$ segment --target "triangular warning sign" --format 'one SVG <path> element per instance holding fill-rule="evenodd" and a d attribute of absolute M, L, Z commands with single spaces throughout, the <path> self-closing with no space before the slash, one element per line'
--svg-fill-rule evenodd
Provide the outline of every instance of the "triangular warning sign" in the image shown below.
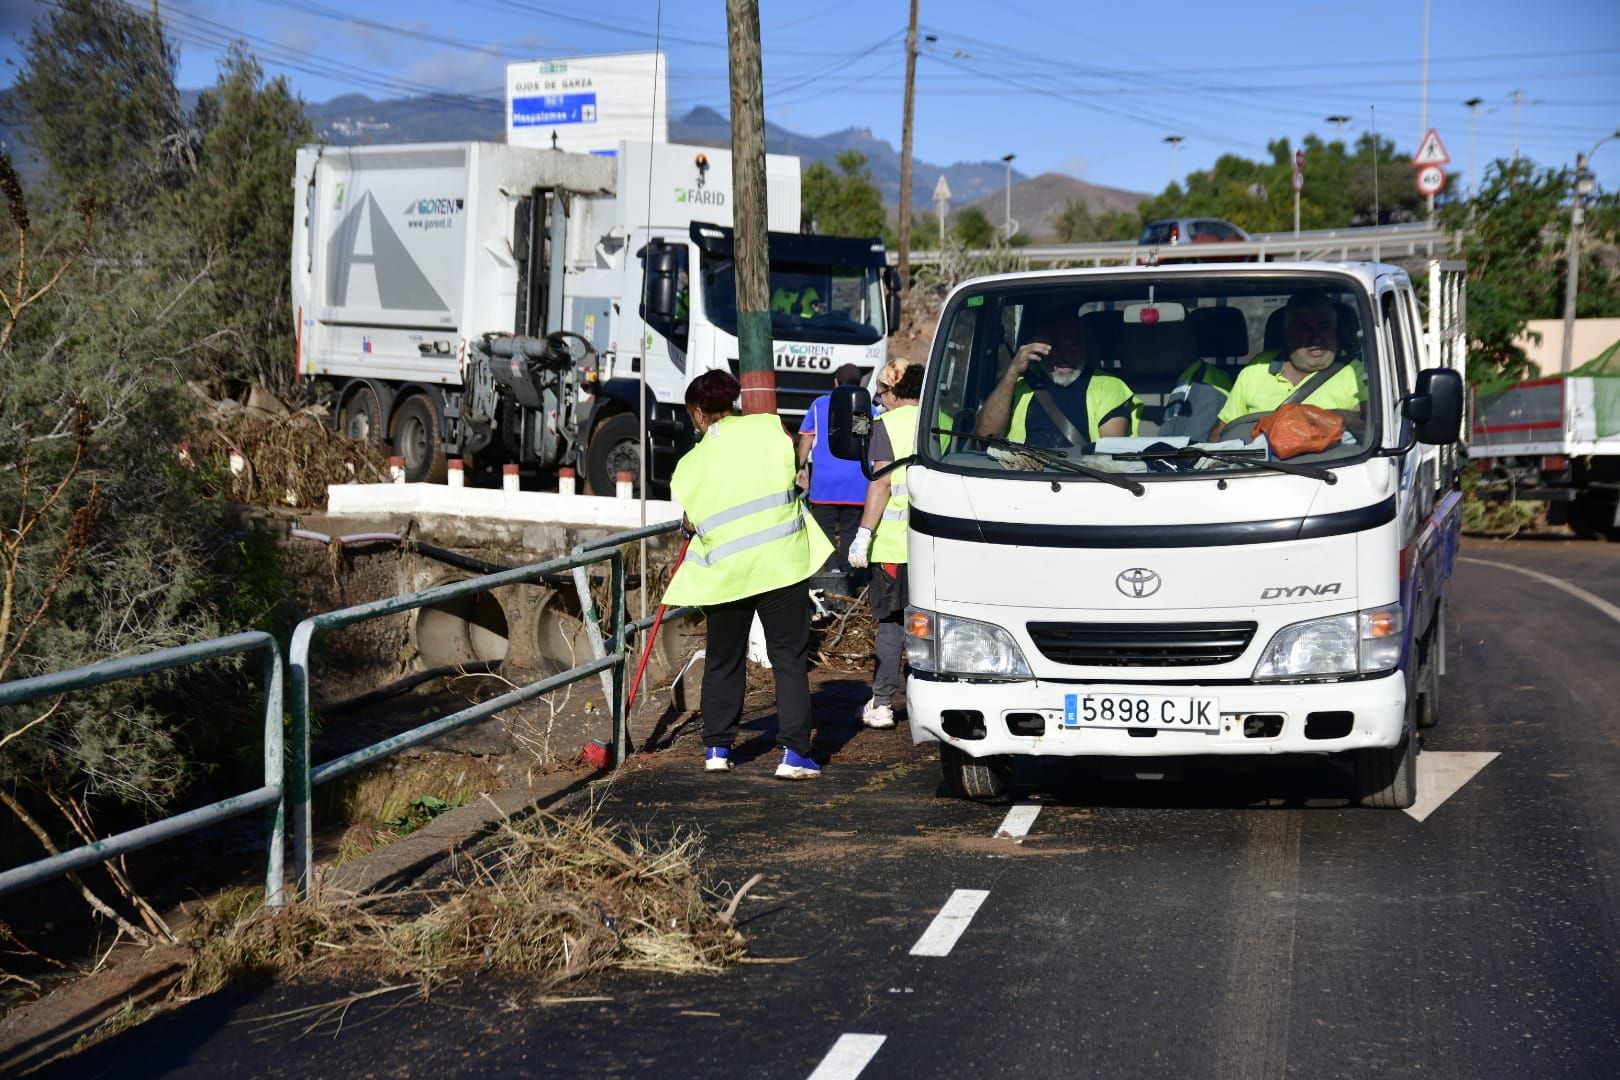
<path fill-rule="evenodd" d="M 1412 160 L 1413 165 L 1419 167 L 1430 165 L 1445 165 L 1451 161 L 1435 129 L 1429 129 L 1418 151 Z"/>

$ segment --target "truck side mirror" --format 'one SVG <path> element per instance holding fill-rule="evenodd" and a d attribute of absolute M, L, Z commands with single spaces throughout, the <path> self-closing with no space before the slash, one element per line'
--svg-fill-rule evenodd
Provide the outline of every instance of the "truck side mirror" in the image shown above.
<path fill-rule="evenodd" d="M 1460 438 L 1463 409 L 1464 386 L 1461 375 L 1452 369 L 1436 368 L 1422 370 L 1418 373 L 1414 390 L 1402 403 L 1402 413 L 1413 423 L 1413 437 L 1420 443 L 1442 445 L 1454 443 Z"/>
<path fill-rule="evenodd" d="M 887 331 L 889 336 L 894 336 L 898 331 L 901 319 L 901 292 L 903 284 L 895 267 L 885 267 L 883 278 L 886 291 L 886 307 Z"/>
<path fill-rule="evenodd" d="M 679 269 L 677 252 L 674 248 L 663 245 L 655 245 L 648 248 L 645 255 L 647 271 L 644 319 L 672 321 L 674 317 L 676 305 L 677 280 Z"/>
<path fill-rule="evenodd" d="M 828 416 L 828 447 L 834 456 L 840 459 L 859 461 L 863 460 L 872 429 L 871 400 L 867 390 L 859 385 L 834 387 L 829 403 Z"/>

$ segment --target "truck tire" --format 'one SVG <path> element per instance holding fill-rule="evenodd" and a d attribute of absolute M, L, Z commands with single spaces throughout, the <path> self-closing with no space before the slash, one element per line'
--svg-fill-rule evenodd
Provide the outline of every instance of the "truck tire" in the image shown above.
<path fill-rule="evenodd" d="M 634 477 L 633 490 L 639 495 L 639 445 L 641 432 L 639 418 L 632 413 L 618 413 L 606 419 L 594 429 L 586 449 L 586 470 L 592 493 L 599 496 L 611 496 L 615 493 L 616 473 L 621 470 L 630 471 Z"/>
<path fill-rule="evenodd" d="M 383 430 L 380 405 L 376 392 L 370 385 L 361 384 L 349 395 L 340 412 L 338 429 L 346 436 L 361 442 L 380 443 Z"/>
<path fill-rule="evenodd" d="M 1364 807 L 1386 809 L 1408 809 L 1415 803 L 1417 796 L 1417 758 L 1420 748 L 1418 735 L 1410 726 L 1395 748 L 1369 748 L 1355 751 L 1354 763 L 1359 802 Z M 1416 711 L 1415 700 L 1408 710 Z"/>
<path fill-rule="evenodd" d="M 1415 718 L 1416 727 L 1421 730 L 1427 730 L 1437 725 L 1440 718 L 1439 702 L 1441 677 L 1440 672 L 1441 658 L 1439 653 L 1445 646 L 1445 632 L 1446 606 L 1443 601 L 1436 609 L 1435 625 L 1428 635 L 1428 641 L 1422 652 L 1423 666 L 1418 685 L 1418 702 Z"/>
<path fill-rule="evenodd" d="M 1620 529 L 1613 526 L 1616 507 L 1614 501 L 1600 498 L 1595 492 L 1587 491 L 1569 503 L 1567 509 L 1567 522 L 1572 531 L 1582 539 L 1603 539 L 1620 540 Z"/>
<path fill-rule="evenodd" d="M 983 802 L 999 801 L 1007 797 L 1010 775 L 1010 763 L 1003 757 L 974 758 L 952 745 L 942 742 L 940 746 L 940 760 L 947 789 L 953 796 Z"/>
<path fill-rule="evenodd" d="M 400 404 L 393 421 L 393 452 L 405 460 L 405 482 L 443 483 L 447 476 L 447 458 L 440 433 L 440 423 L 437 409 L 429 397 L 417 393 Z"/>

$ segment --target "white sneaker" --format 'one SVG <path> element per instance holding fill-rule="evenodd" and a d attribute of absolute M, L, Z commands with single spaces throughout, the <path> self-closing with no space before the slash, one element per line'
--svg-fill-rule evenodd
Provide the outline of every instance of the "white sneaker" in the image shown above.
<path fill-rule="evenodd" d="M 895 727 L 895 723 L 892 706 L 886 705 L 878 705 L 873 698 L 863 708 L 862 722 L 865 726 L 876 729 L 889 729 Z"/>
<path fill-rule="evenodd" d="M 733 764 L 730 758 L 730 749 L 723 747 L 711 747 L 706 750 L 704 767 L 707 772 L 731 771 Z"/>

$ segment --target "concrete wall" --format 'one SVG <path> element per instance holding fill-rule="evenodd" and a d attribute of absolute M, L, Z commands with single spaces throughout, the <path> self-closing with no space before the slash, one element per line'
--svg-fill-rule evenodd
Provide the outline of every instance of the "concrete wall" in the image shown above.
<path fill-rule="evenodd" d="M 1563 319 L 1540 319 L 1527 322 L 1526 331 L 1516 342 L 1528 355 L 1542 375 L 1554 375 L 1563 372 L 1561 361 L 1563 334 Z M 1577 368 L 1620 340 L 1620 318 L 1585 318 L 1575 320 L 1572 365 Z M 1531 339 L 1531 332 L 1539 333 L 1541 337 L 1539 344 Z"/>

